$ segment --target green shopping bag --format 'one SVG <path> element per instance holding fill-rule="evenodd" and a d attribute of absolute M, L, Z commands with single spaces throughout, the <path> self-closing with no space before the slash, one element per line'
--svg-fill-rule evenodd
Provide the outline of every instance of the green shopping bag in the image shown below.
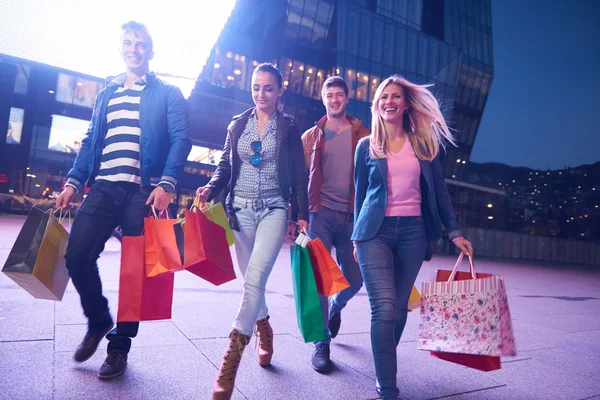
<path fill-rule="evenodd" d="M 308 251 L 306 248 L 299 245 L 291 245 L 291 261 L 294 295 L 296 305 L 297 319 L 299 327 L 305 342 L 314 342 L 326 339 L 319 296 Z"/>
<path fill-rule="evenodd" d="M 236 238 L 232 229 L 230 225 L 229 220 L 222 204 L 223 203 L 205 202 L 200 196 L 196 196 L 193 204 L 191 209 L 192 211 L 196 207 L 210 220 L 225 229 L 228 245 L 229 246 L 233 245 L 236 241 Z"/>

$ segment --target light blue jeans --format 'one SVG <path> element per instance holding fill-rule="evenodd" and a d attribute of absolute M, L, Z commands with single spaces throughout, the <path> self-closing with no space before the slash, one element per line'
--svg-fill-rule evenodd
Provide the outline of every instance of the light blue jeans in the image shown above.
<path fill-rule="evenodd" d="M 266 283 L 284 241 L 288 224 L 288 203 L 280 196 L 262 200 L 245 199 L 234 197 L 233 206 L 239 223 L 240 231 L 234 231 L 236 238 L 235 249 L 239 268 L 244 278 L 243 293 L 237 316 L 233 323 L 233 329 L 245 335 L 252 336 L 256 321 L 268 317 L 268 311 L 265 299 Z"/>

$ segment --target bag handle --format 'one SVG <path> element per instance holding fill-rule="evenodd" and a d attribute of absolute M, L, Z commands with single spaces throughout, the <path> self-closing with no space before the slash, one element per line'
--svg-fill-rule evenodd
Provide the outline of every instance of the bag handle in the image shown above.
<path fill-rule="evenodd" d="M 60 207 L 53 211 L 55 215 L 57 211 L 59 212 L 58 221 L 59 225 L 60 223 L 61 225 L 68 216 L 69 227 L 69 231 L 72 227 L 71 209 L 66 209 L 66 210 L 62 207 Z M 50 209 L 51 213 L 52 212 L 51 210 L 53 209 Z M 65 211 L 64 213 L 63 215 L 63 211 Z"/>
<path fill-rule="evenodd" d="M 190 208 L 190 211 L 194 211 L 195 208 L 199 209 L 203 213 L 207 211 L 210 207 L 208 202 L 201 196 L 197 194 Z"/>
<path fill-rule="evenodd" d="M 465 254 L 464 252 L 461 252 L 457 260 L 450 276 L 448 279 L 448 282 L 452 282 L 454 279 L 458 270 L 461 265 L 463 258 Z M 477 277 L 475 271 L 473 260 L 471 255 L 467 254 L 469 259 L 471 276 L 472 276 L 473 280 L 477 280 Z"/>
<path fill-rule="evenodd" d="M 163 210 L 159 210 L 158 214 L 157 215 L 157 211 L 154 206 L 155 205 L 151 205 L 151 213 L 155 218 L 156 219 L 171 219 L 170 217 L 167 209 Z M 166 214 L 166 218 L 162 218 L 165 216 Z"/>

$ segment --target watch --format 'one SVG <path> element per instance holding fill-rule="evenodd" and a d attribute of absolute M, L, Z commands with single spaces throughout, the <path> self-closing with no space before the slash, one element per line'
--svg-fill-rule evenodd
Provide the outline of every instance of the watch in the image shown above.
<path fill-rule="evenodd" d="M 165 192 L 169 193 L 173 193 L 175 190 L 174 186 L 172 184 L 162 182 L 164 183 L 159 183 L 158 186 L 162 188 Z"/>

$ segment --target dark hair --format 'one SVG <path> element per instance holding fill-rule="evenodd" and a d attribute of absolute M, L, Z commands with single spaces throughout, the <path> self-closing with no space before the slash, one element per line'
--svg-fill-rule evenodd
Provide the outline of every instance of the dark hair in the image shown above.
<path fill-rule="evenodd" d="M 349 91 L 347 85 L 345 81 L 342 77 L 338 76 L 334 76 L 327 78 L 324 83 L 322 89 L 322 95 L 326 89 L 329 88 L 335 87 L 342 88 L 344 91 L 346 96 L 348 96 Z"/>
<path fill-rule="evenodd" d="M 257 73 L 258 72 L 266 72 L 271 74 L 276 78 L 278 85 L 279 88 L 282 88 L 283 84 L 283 78 L 280 72 L 279 71 L 273 64 L 269 63 L 261 63 L 254 69 L 253 74 L 253 75 Z"/>
<path fill-rule="evenodd" d="M 154 49 L 153 48 L 153 41 L 149 31 L 147 27 L 142 23 L 134 21 L 129 21 L 121 26 L 123 32 L 132 32 L 136 35 L 141 32 L 145 34 L 148 37 L 149 41 L 150 50 Z"/>

